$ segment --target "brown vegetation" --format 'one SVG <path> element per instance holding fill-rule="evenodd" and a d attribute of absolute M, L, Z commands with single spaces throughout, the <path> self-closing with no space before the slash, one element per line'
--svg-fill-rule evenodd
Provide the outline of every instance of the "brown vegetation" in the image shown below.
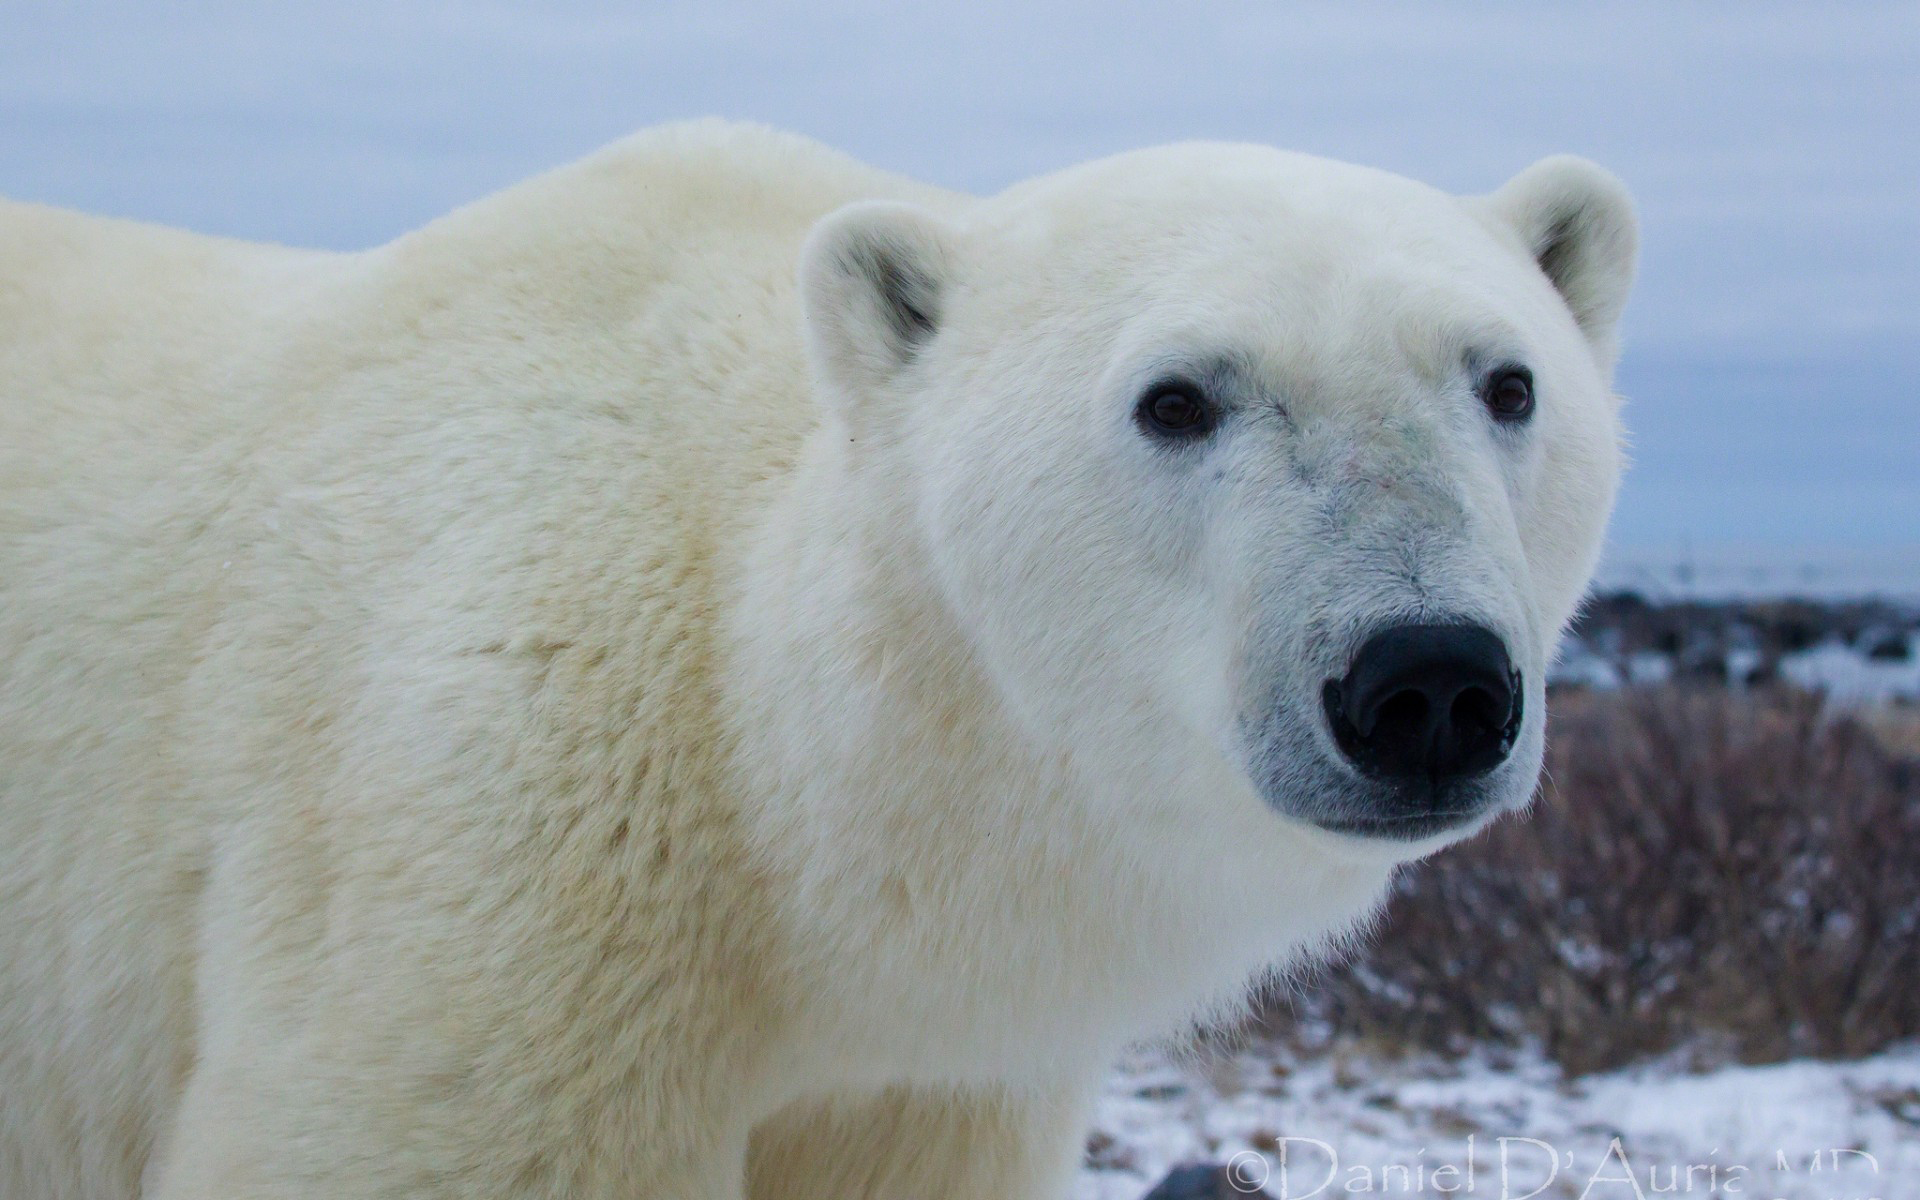
<path fill-rule="evenodd" d="M 1457 1052 L 1471 1046 L 1536 1044 L 1574 1073 L 1672 1053 L 1766 1062 L 1799 1055 L 1856 1056 L 1920 1034 L 1920 766 L 1858 719 L 1824 713 L 1819 698 L 1785 690 L 1663 689 L 1555 696 L 1547 784 L 1532 811 L 1401 875 L 1380 936 L 1371 948 L 1272 1006 L 1265 1021 L 1285 1036 L 1314 1030 L 1394 1048 Z"/>

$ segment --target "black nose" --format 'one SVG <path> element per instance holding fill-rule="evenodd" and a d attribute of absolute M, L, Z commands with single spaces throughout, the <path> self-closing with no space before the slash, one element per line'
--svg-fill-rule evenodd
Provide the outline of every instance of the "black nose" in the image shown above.
<path fill-rule="evenodd" d="M 1379 631 L 1362 646 L 1344 679 L 1326 682 L 1323 695 L 1327 716 L 1342 752 L 1367 775 L 1396 780 L 1423 779 L 1438 784 L 1488 772 L 1507 758 L 1522 723 L 1522 687 L 1500 637 L 1480 626 L 1405 624 Z"/>

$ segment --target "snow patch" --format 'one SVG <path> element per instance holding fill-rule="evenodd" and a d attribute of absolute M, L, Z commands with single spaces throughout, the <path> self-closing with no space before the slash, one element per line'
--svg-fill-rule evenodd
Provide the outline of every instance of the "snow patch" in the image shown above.
<path fill-rule="evenodd" d="M 1664 1064 L 1569 1080 L 1540 1055 L 1467 1060 L 1378 1060 L 1335 1052 L 1309 1059 L 1272 1046 L 1184 1059 L 1148 1049 L 1134 1052 L 1115 1070 L 1098 1104 L 1088 1160 L 1071 1193 L 1074 1200 L 1137 1200 L 1172 1167 L 1191 1161 L 1231 1162 L 1241 1180 L 1260 1181 L 1275 1200 L 1364 1196 L 1565 1200 L 1674 1195 L 1833 1200 L 1920 1195 L 1920 1045 L 1853 1062 L 1802 1061 L 1692 1073 Z"/>

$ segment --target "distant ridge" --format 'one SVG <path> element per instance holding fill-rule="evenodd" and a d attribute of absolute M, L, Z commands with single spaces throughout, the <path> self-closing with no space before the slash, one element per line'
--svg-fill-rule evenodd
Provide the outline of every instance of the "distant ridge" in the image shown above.
<path fill-rule="evenodd" d="M 1797 597 L 1828 600 L 1877 598 L 1920 603 L 1920 541 L 1910 545 L 1885 547 L 1789 547 L 1722 544 L 1690 547 L 1608 547 L 1596 577 L 1595 592 L 1633 591 L 1659 601 L 1780 598 Z"/>

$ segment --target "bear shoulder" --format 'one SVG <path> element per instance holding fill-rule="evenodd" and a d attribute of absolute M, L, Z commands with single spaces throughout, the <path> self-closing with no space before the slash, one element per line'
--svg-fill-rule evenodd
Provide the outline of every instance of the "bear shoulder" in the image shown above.
<path fill-rule="evenodd" d="M 779 247 L 783 269 L 790 270 L 787 254 L 817 219 L 844 204 L 867 199 L 905 199 L 937 210 L 953 211 L 971 199 L 867 165 L 806 137 L 748 123 L 703 118 L 642 130 L 586 156 L 458 209 L 395 242 L 392 248 L 411 254 L 442 246 L 480 262 L 536 251 L 560 268 L 578 268 L 583 254 L 613 252 L 627 262 L 729 246 L 735 257 L 748 256 L 767 245 Z"/>

